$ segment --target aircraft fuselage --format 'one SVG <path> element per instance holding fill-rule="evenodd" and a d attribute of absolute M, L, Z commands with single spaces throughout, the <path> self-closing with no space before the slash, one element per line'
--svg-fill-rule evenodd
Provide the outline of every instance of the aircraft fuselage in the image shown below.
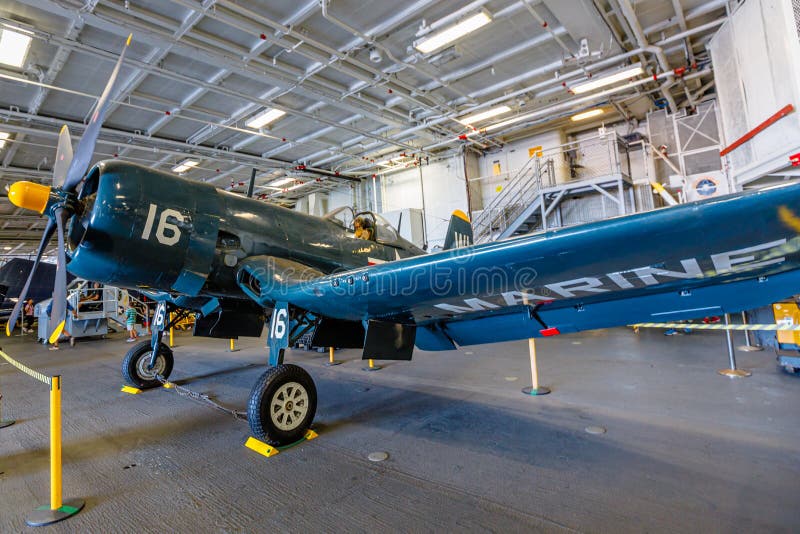
<path fill-rule="evenodd" d="M 195 296 L 199 294 L 245 298 L 236 282 L 235 274 L 240 261 L 247 257 L 264 255 L 293 260 L 325 273 L 365 266 L 374 261 L 387 261 L 424 252 L 401 239 L 394 246 L 356 238 L 348 231 L 333 222 L 221 190 L 207 183 L 189 180 L 124 162 L 109 161 L 100 163 L 90 171 L 80 198 L 85 207 L 84 213 L 71 219 L 68 235 L 72 252 L 68 268 L 73 274 L 88 279 L 127 288 L 142 288 Z"/>

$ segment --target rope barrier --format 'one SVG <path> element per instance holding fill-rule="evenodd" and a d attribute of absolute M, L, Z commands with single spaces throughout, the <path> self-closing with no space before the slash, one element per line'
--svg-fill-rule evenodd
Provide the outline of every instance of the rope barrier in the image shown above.
<path fill-rule="evenodd" d="M 51 387 L 52 387 L 52 378 L 40 372 L 34 370 L 17 361 L 9 356 L 0 349 L 0 356 L 19 370 L 31 377 Z"/>
<path fill-rule="evenodd" d="M 0 350 L 0 356 L 10 364 L 25 374 L 47 385 L 50 391 L 50 505 L 40 507 L 33 511 L 25 521 L 29 526 L 43 526 L 62 520 L 75 514 L 83 508 L 84 502 L 77 499 L 70 499 L 64 503 L 62 493 L 62 452 L 61 375 L 48 376 L 38 371 L 32 369 L 19 362 Z"/>
<path fill-rule="evenodd" d="M 727 330 L 744 331 L 748 330 L 771 331 L 800 331 L 800 325 L 762 324 L 734 324 L 726 325 L 722 323 L 716 324 L 669 323 L 637 323 L 629 326 L 636 328 L 653 328 L 709 330 Z"/>

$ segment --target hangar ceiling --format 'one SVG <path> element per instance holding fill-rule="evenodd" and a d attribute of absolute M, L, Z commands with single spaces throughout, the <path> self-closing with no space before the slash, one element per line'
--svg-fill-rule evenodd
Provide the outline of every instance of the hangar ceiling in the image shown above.
<path fill-rule="evenodd" d="M 100 137 L 94 160 L 118 158 L 169 171 L 188 159 L 197 163 L 185 170 L 185 177 L 240 191 L 257 168 L 257 193 L 265 200 L 291 204 L 295 198 L 380 173 L 389 172 L 461 150 L 482 150 L 528 132 L 565 125 L 573 114 L 602 105 L 604 121 L 641 119 L 653 106 L 690 107 L 714 90 L 705 44 L 727 15 L 727 0 L 537 0 L 417 1 L 290 0 L 10 0 L 0 4 L 0 29 L 29 35 L 32 41 L 21 67 L 0 63 L 0 131 L 9 134 L 0 150 L 0 187 L 20 179 L 49 182 L 59 127 L 66 122 L 77 141 L 129 32 L 135 35 L 120 77 L 113 106 Z M 25 215 L 6 202 L 0 202 L 0 236 L 7 254 L 23 254 L 35 249 L 45 219 Z M 480 15 L 490 22 L 440 49 L 425 53 L 414 47 L 468 18 Z M 638 65 L 643 69 L 630 83 L 578 94 L 574 87 Z M 503 106 L 504 112 L 471 125 L 458 120 Z M 279 117 L 261 128 L 252 120 L 272 108 Z"/>

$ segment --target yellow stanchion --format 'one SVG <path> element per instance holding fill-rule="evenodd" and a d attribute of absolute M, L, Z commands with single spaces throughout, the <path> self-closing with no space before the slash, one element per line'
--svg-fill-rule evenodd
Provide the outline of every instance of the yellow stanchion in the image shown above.
<path fill-rule="evenodd" d="M 330 366 L 334 366 L 338 365 L 342 363 L 341 361 L 336 361 L 334 358 L 334 347 L 329 347 L 329 362 L 325 365 Z"/>
<path fill-rule="evenodd" d="M 535 339 L 530 337 L 529 342 L 529 349 L 531 368 L 532 386 L 530 387 L 523 388 L 522 391 L 525 395 L 536 396 L 545 395 L 550 393 L 550 389 L 539 385 L 537 364 L 536 359 L 536 352 Z"/>
<path fill-rule="evenodd" d="M 26 523 L 30 526 L 44 526 L 60 521 L 78 513 L 84 506 L 84 501 L 77 499 L 62 500 L 62 430 L 61 407 L 61 376 L 57 375 L 51 377 L 29 368 L 1 351 L 0 356 L 20 371 L 50 387 L 50 505 L 41 506 L 30 513 L 26 519 Z"/>
<path fill-rule="evenodd" d="M 234 339 L 232 337 L 230 340 L 230 350 L 232 353 L 235 349 L 234 343 Z"/>
<path fill-rule="evenodd" d="M 374 360 L 369 358 L 368 363 L 368 367 L 362 368 L 363 370 L 368 371 L 376 371 L 382 369 L 382 367 L 374 364 Z"/>
<path fill-rule="evenodd" d="M 51 483 L 50 510 L 58 510 L 62 504 L 62 479 L 61 418 L 61 377 L 58 375 L 52 377 L 50 392 L 50 455 Z"/>
<path fill-rule="evenodd" d="M 170 326 L 169 333 L 169 346 L 172 347 L 174 346 L 173 339 L 173 333 L 174 329 L 173 326 Z M 173 320 L 174 318 L 174 314 L 170 312 L 170 324 L 172 325 Z"/>

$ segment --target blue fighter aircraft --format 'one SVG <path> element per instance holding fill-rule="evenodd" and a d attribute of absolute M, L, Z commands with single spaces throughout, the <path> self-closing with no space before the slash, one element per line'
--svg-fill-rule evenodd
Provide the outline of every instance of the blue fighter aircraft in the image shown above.
<path fill-rule="evenodd" d="M 49 216 L 36 261 L 56 231 L 59 241 L 51 340 L 64 328 L 66 271 L 87 279 L 149 292 L 159 301 L 151 340 L 133 347 L 123 361 L 123 375 L 135 387 L 153 387 L 169 376 L 173 366 L 173 353 L 161 340 L 169 312 L 198 314 L 194 335 L 214 337 L 260 336 L 269 316 L 269 366 L 252 390 L 247 409 L 252 434 L 276 446 L 294 442 L 303 436 L 314 418 L 317 400 L 314 381 L 302 367 L 283 363 L 285 349 L 301 336 L 313 332 L 313 345 L 363 349 L 363 358 L 410 360 L 415 347 L 425 351 L 449 350 L 466 345 L 516 340 L 647 321 L 670 321 L 735 312 L 768 304 L 797 293 L 800 283 L 800 185 L 773 187 L 573 227 L 472 246 L 471 229 L 464 213 L 453 215 L 444 251 L 428 254 L 398 236 L 395 230 L 376 214 L 341 209 L 323 218 L 309 216 L 169 174 L 118 161 L 106 161 L 87 168 L 124 54 L 124 50 L 74 155 L 66 128 L 60 137 L 52 187 L 29 182 L 14 183 L 8 197 L 14 204 Z M 366 240 L 355 237 L 355 218 L 370 227 Z M 9 335 L 19 314 L 18 305 L 7 325 Z"/>

